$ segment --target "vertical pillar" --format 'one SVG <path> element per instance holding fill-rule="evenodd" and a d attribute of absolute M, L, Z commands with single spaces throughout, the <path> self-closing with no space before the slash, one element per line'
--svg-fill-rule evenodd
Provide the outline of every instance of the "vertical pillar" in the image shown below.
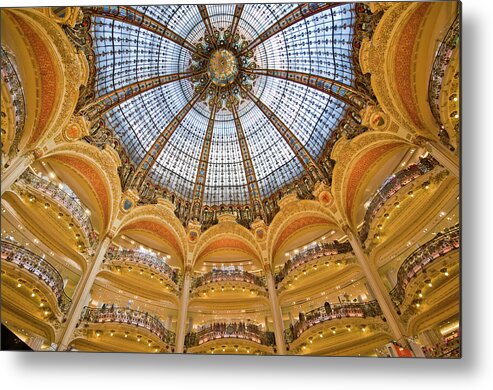
<path fill-rule="evenodd" d="M 458 157 L 449 150 L 442 144 L 438 142 L 419 136 L 415 138 L 414 143 L 420 146 L 425 148 L 436 160 L 454 175 L 458 178 L 460 173 L 459 161 Z"/>
<path fill-rule="evenodd" d="M 295 320 L 291 312 L 288 312 L 289 320 L 290 324 L 293 325 L 294 325 L 296 321 Z"/>
<path fill-rule="evenodd" d="M 185 268 L 183 284 L 182 293 L 181 293 L 177 324 L 176 333 L 175 349 L 177 353 L 183 353 L 184 348 L 185 334 L 185 329 L 188 307 L 189 296 L 190 292 L 191 280 L 191 266 L 187 265 Z"/>
<path fill-rule="evenodd" d="M 90 292 L 96 277 L 100 269 L 108 247 L 111 241 L 111 237 L 107 236 L 99 243 L 91 263 L 85 273 L 80 279 L 75 292 L 72 298 L 72 304 L 68 313 L 65 328 L 61 333 L 61 337 L 57 344 L 58 344 L 57 350 L 62 350 L 66 349 L 78 322 L 84 308 L 84 306 L 88 304 L 88 298 L 91 299 Z"/>
<path fill-rule="evenodd" d="M 173 316 L 172 315 L 168 315 L 165 323 L 165 327 L 166 329 L 171 330 Z"/>
<path fill-rule="evenodd" d="M 368 299 L 371 300 L 375 299 L 375 295 L 372 290 L 371 287 L 368 282 L 365 282 L 364 284 L 368 294 Z"/>
<path fill-rule="evenodd" d="M 397 283 L 397 277 L 396 273 L 394 269 L 390 269 L 386 274 L 387 278 L 389 282 L 391 290 Z"/>
<path fill-rule="evenodd" d="M 271 264 L 266 264 L 266 279 L 270 305 L 273 317 L 274 327 L 274 331 L 277 349 L 277 353 L 280 355 L 286 354 L 286 350 L 284 340 L 284 331 L 283 326 L 282 315 L 277 296 L 274 279 L 270 265 Z"/>
<path fill-rule="evenodd" d="M 404 333 L 404 328 L 395 310 L 388 294 L 375 266 L 370 261 L 367 255 L 363 249 L 359 240 L 355 234 L 347 227 L 346 227 L 345 231 L 355 254 L 375 298 L 378 302 L 393 334 L 396 340 L 407 344 Z"/>
<path fill-rule="evenodd" d="M 9 166 L 2 174 L 1 185 L 1 196 L 9 188 L 35 160 L 35 156 L 33 152 L 31 152 L 15 158 Z"/>
<path fill-rule="evenodd" d="M 268 316 L 265 316 L 265 321 L 264 319 L 265 323 L 265 330 L 268 331 L 269 331 L 268 318 Z"/>

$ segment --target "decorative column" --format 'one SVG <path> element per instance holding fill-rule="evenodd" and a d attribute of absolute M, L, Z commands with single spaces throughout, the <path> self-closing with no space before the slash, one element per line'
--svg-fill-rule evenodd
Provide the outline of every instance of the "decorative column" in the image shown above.
<path fill-rule="evenodd" d="M 375 298 L 378 302 L 390 328 L 393 335 L 397 341 L 407 343 L 405 336 L 404 328 L 396 312 L 388 294 L 375 266 L 371 263 L 358 238 L 351 230 L 348 226 L 344 226 L 343 229 L 347 235 L 354 252 Z"/>
<path fill-rule="evenodd" d="M 268 292 L 269 296 L 269 300 L 273 317 L 274 327 L 274 331 L 277 349 L 277 353 L 280 355 L 286 355 L 286 350 L 284 340 L 284 333 L 282 315 L 278 300 L 272 269 L 269 263 L 266 266 L 266 279 Z"/>
<path fill-rule="evenodd" d="M 175 349 L 176 353 L 183 353 L 184 348 L 186 319 L 187 317 L 188 305 L 190 292 L 192 273 L 191 265 L 187 265 L 185 268 L 182 291 L 181 290 L 180 304 L 178 314 L 176 333 L 175 345 Z"/>
<path fill-rule="evenodd" d="M 436 160 L 454 175 L 458 178 L 460 174 L 460 170 L 459 161 L 457 157 L 451 152 L 442 144 L 438 142 L 425 138 L 421 136 L 415 137 L 414 143 L 420 146 L 425 148 Z"/>
<path fill-rule="evenodd" d="M 166 329 L 171 330 L 172 323 L 173 317 L 172 315 L 168 315 L 165 323 L 165 327 Z"/>
<path fill-rule="evenodd" d="M 57 344 L 58 344 L 57 350 L 64 350 L 66 349 L 75 329 L 84 308 L 88 304 L 87 300 L 95 280 L 106 254 L 107 249 L 111 242 L 111 237 L 107 234 L 104 239 L 100 241 L 87 270 L 80 280 L 72 298 L 72 304 L 68 313 L 65 327 Z"/>
<path fill-rule="evenodd" d="M 1 196 L 9 188 L 35 160 L 36 156 L 35 152 L 31 152 L 18 157 L 13 159 L 11 164 L 2 172 L 1 185 Z"/>

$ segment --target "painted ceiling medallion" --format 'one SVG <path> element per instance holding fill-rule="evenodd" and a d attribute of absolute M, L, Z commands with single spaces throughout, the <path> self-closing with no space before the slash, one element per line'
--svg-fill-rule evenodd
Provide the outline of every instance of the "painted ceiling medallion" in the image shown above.
<path fill-rule="evenodd" d="M 238 73 L 238 63 L 237 59 L 232 52 L 226 49 L 220 49 L 213 52 L 210 57 L 208 66 L 207 73 L 212 82 L 219 87 L 223 87 L 228 85 L 235 81 L 236 77 Z"/>
<path fill-rule="evenodd" d="M 196 46 L 201 55 L 193 55 L 188 70 L 193 72 L 197 75 L 190 79 L 194 86 L 195 94 L 204 95 L 200 98 L 211 107 L 216 104 L 217 109 L 231 110 L 233 105 L 236 107 L 244 101 L 248 99 L 247 92 L 252 90 L 256 76 L 245 71 L 257 68 L 253 50 L 244 51 L 250 43 L 242 34 L 231 35 L 231 27 L 214 29 L 214 38 L 206 34 L 199 41 Z M 203 94 L 204 88 L 208 88 L 207 93 Z"/>

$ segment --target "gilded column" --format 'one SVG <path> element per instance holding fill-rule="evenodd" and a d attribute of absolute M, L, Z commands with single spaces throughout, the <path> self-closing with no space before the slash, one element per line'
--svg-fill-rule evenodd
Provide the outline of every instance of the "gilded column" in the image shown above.
<path fill-rule="evenodd" d="M 185 330 L 187 315 L 191 283 L 192 273 L 191 265 L 187 265 L 185 268 L 183 283 L 183 286 L 180 299 L 180 304 L 178 314 L 176 333 L 175 350 L 178 353 L 183 353 L 184 348 L 185 334 Z"/>
<path fill-rule="evenodd" d="M 459 159 L 441 143 L 418 136 L 415 140 L 416 144 L 425 148 L 437 161 L 454 175 L 459 178 L 460 172 Z"/>
<path fill-rule="evenodd" d="M 85 274 L 80 279 L 73 297 L 72 298 L 72 304 L 68 314 L 65 327 L 57 344 L 58 344 L 57 350 L 64 350 L 67 348 L 74 331 L 84 308 L 88 304 L 87 299 L 89 295 L 106 253 L 108 247 L 111 242 L 111 237 L 107 235 L 99 244 L 91 262 Z"/>
<path fill-rule="evenodd" d="M 273 273 L 271 268 L 269 264 L 266 267 L 266 279 L 268 292 L 269 296 L 269 300 L 273 317 L 274 327 L 274 331 L 277 349 L 277 353 L 280 355 L 286 355 L 286 350 L 284 340 L 284 335 L 282 315 L 278 300 Z"/>
<path fill-rule="evenodd" d="M 30 152 L 21 156 L 19 156 L 13 159 L 11 164 L 2 172 L 1 189 L 1 196 L 22 174 L 34 161 L 36 156 L 34 152 Z"/>
<path fill-rule="evenodd" d="M 404 328 L 395 310 L 376 267 L 371 263 L 359 240 L 349 227 L 345 226 L 343 229 L 347 235 L 354 252 L 375 298 L 378 302 L 392 333 L 396 340 L 407 343 L 405 336 Z"/>

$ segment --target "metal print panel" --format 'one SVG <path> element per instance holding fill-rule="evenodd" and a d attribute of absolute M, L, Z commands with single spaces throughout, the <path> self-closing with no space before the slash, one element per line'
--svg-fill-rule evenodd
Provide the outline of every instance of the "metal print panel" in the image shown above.
<path fill-rule="evenodd" d="M 186 5 L 82 6 L 1 9 L 2 165 L 1 194 L 2 350 L 216 354 L 460 358 L 460 339 L 460 2 L 434 2 L 190 4 Z"/>

